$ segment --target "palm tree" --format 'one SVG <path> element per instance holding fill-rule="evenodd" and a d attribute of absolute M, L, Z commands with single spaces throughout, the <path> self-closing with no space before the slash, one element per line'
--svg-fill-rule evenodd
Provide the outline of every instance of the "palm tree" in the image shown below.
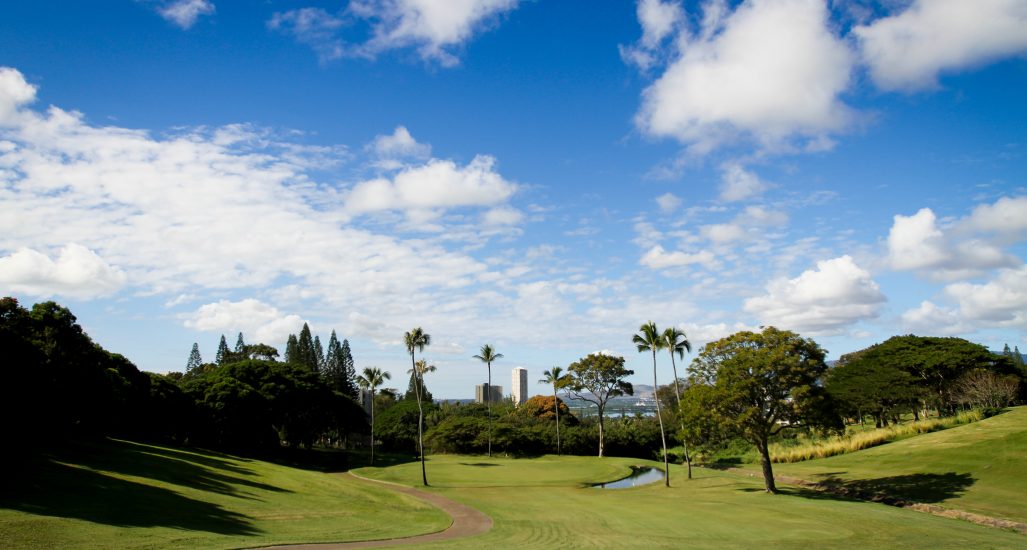
<path fill-rule="evenodd" d="M 656 371 L 656 352 L 663 347 L 663 339 L 654 322 L 649 321 L 640 326 L 640 334 L 634 335 L 633 340 L 639 352 L 651 351 L 653 359 L 654 389 L 654 396 L 658 389 Z M 665 466 L 665 484 L 669 488 L 669 463 L 664 429 L 659 399 L 656 397 L 657 415 L 659 421 Z"/>
<path fill-rule="evenodd" d="M 423 351 L 424 347 L 430 345 L 431 338 L 429 334 L 425 333 L 419 326 L 409 332 L 405 333 L 404 340 L 406 348 L 410 355 L 413 371 L 417 373 L 415 358 L 415 351 Z M 423 486 L 429 486 L 426 475 L 425 460 L 423 442 L 423 407 L 422 409 L 423 379 L 419 376 L 415 374 L 415 387 L 419 413 L 418 424 L 418 437 L 420 457 L 422 469 Z"/>
<path fill-rule="evenodd" d="M 544 371 L 544 378 L 539 380 L 538 383 L 552 384 L 554 395 L 554 407 L 556 412 L 557 446 L 558 455 L 561 455 L 560 431 L 559 408 L 559 400 L 557 396 L 557 390 L 565 384 L 569 380 L 569 375 L 563 373 L 562 367 L 555 366 L 550 370 Z"/>
<path fill-rule="evenodd" d="M 498 353 L 488 344 L 481 347 L 480 354 L 472 357 L 487 363 L 488 371 L 488 390 L 485 395 L 488 411 L 488 456 L 491 457 L 491 433 L 492 429 L 491 406 L 491 395 L 492 391 L 491 376 L 491 362 L 504 356 Z"/>
<path fill-rule="evenodd" d="M 371 408 L 370 412 L 371 418 L 371 463 L 373 466 L 374 454 L 374 394 L 377 387 L 382 385 L 387 380 L 391 379 L 390 372 L 383 372 L 379 367 L 364 367 L 362 375 L 358 376 L 356 381 L 362 389 L 370 389 L 370 395 Z"/>
<path fill-rule="evenodd" d="M 674 376 L 674 390 L 678 411 L 680 411 L 681 405 L 681 394 L 678 384 L 678 376 L 676 371 L 675 352 L 682 360 L 686 351 L 691 352 L 691 344 L 684 332 L 674 327 L 664 329 L 662 334 L 663 346 L 669 351 L 672 361 L 672 365 Z M 682 437 L 684 449 L 684 457 L 687 465 L 688 475 L 688 479 L 692 479 L 692 472 L 686 438 Z M 681 422 L 682 433 L 685 430 L 684 421 L 682 417 Z"/>

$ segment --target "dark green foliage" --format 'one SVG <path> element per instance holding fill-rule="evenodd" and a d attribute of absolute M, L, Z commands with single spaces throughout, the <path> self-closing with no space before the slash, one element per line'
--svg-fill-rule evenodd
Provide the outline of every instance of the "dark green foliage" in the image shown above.
<path fill-rule="evenodd" d="M 299 360 L 297 364 L 302 365 L 313 372 L 317 372 L 316 358 L 313 339 L 311 332 L 307 323 L 304 323 L 298 338 L 298 350 Z"/>
<path fill-rule="evenodd" d="M 243 353 L 245 348 L 245 344 L 242 332 L 239 332 L 238 335 L 234 350 L 233 351 L 238 354 Z"/>
<path fill-rule="evenodd" d="M 199 350 L 198 343 L 194 343 L 187 362 L 186 368 L 186 372 L 192 371 L 194 369 L 198 367 L 202 364 L 202 358 Z"/>
<path fill-rule="evenodd" d="M 376 415 L 374 430 L 377 439 L 381 441 L 382 449 L 399 452 L 409 452 L 412 456 L 416 456 L 418 445 L 417 438 L 418 432 L 417 428 L 419 414 L 418 403 L 414 400 L 404 399 Z M 433 410 L 434 405 L 427 403 L 423 406 L 426 412 Z"/>
<path fill-rule="evenodd" d="M 417 388 L 421 389 L 421 400 L 429 404 L 433 402 L 433 394 L 428 390 L 424 381 L 419 379 L 414 372 L 411 372 L 408 387 L 403 397 L 403 400 L 416 401 L 417 399 Z"/>
<path fill-rule="evenodd" d="M 325 361 L 325 356 L 323 347 L 318 336 L 314 336 L 313 345 L 313 369 L 315 372 L 319 372 L 323 369 Z"/>
<path fill-rule="evenodd" d="M 228 348 L 225 336 L 222 333 L 216 355 L 215 362 L 218 366 L 224 364 L 227 357 L 230 352 L 229 348 Z"/>
<path fill-rule="evenodd" d="M 776 492 L 768 448 L 769 438 L 787 427 L 801 426 L 807 428 L 842 429 L 841 419 L 833 412 L 833 402 L 818 382 L 826 374 L 825 353 L 812 339 L 804 339 L 792 332 L 769 327 L 758 333 L 744 331 L 706 345 L 689 367 L 694 385 L 708 388 L 696 391 L 694 398 L 699 400 L 698 406 L 686 410 L 696 416 L 685 416 L 685 423 L 712 424 L 727 434 L 742 437 L 754 445 L 760 454 L 767 492 Z"/>
<path fill-rule="evenodd" d="M 827 374 L 825 386 L 828 392 L 835 400 L 844 414 L 853 418 L 861 418 L 867 414 L 873 416 L 878 427 L 886 426 L 889 419 L 906 412 L 916 412 L 924 392 L 912 375 L 905 371 L 880 360 L 881 356 L 872 353 L 860 355 L 857 359 L 838 365 Z"/>
<path fill-rule="evenodd" d="M 325 355 L 322 375 L 333 390 L 357 398 L 355 373 L 347 371 L 346 366 L 347 356 L 351 370 L 353 363 L 352 358 L 349 354 L 348 342 L 344 340 L 341 346 L 334 329 L 330 337 L 327 351 Z"/>
<path fill-rule="evenodd" d="M 347 339 L 344 339 L 339 349 L 339 363 L 344 373 L 344 378 L 339 391 L 352 395 L 356 395 L 356 386 L 355 382 L 356 378 L 355 363 L 351 353 L 350 346 Z"/>
<path fill-rule="evenodd" d="M 290 334 L 287 341 L 284 359 L 285 363 L 296 364 L 301 364 L 297 337 L 293 334 Z"/>

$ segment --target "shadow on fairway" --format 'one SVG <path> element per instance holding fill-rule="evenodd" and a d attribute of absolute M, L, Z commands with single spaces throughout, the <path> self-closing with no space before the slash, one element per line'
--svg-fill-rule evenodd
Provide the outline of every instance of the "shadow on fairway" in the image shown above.
<path fill-rule="evenodd" d="M 960 473 L 930 474 L 926 473 L 892 476 L 870 479 L 846 480 L 836 476 L 845 472 L 832 472 L 827 474 L 821 474 L 813 488 L 787 489 L 781 492 L 809 498 L 852 499 L 869 500 L 883 503 L 899 505 L 907 503 L 936 503 L 961 496 L 976 481 L 969 473 Z"/>
<path fill-rule="evenodd" d="M 254 528 L 247 517 L 224 509 L 217 505 L 184 497 L 170 490 L 112 477 L 98 472 L 45 459 L 18 473 L 20 478 L 0 496 L 0 507 L 18 510 L 33 514 L 77 519 L 120 527 L 152 527 L 159 526 L 232 535 L 253 535 L 261 532 Z"/>
<path fill-rule="evenodd" d="M 489 463 L 481 463 L 483 462 L 475 463 L 471 463 L 461 462 L 460 465 L 479 467 L 493 467 L 500 466 L 499 464 Z"/>

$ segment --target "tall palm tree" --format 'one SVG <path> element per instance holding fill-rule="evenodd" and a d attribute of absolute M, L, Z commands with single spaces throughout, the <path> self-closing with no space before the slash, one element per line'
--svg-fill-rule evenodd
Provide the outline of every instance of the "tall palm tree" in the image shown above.
<path fill-rule="evenodd" d="M 569 375 L 564 373 L 562 367 L 555 366 L 550 370 L 543 371 L 544 378 L 539 380 L 538 383 L 552 384 L 554 395 L 554 406 L 556 413 L 556 418 L 557 450 L 559 456 L 561 453 L 560 431 L 559 408 L 559 400 L 557 394 L 558 389 L 564 385 L 569 380 Z"/>
<path fill-rule="evenodd" d="M 392 379 L 389 372 L 383 372 L 379 367 L 364 367 L 362 375 L 358 376 L 356 380 L 359 386 L 364 389 L 370 389 L 370 395 L 371 408 L 370 412 L 371 418 L 371 463 L 373 466 L 374 456 L 374 395 L 376 388 L 384 384 L 385 380 Z"/>
<path fill-rule="evenodd" d="M 685 351 L 691 352 L 691 345 L 685 333 L 675 327 L 671 327 L 664 330 L 662 334 L 663 344 L 665 348 L 669 351 L 672 361 L 672 365 L 674 377 L 674 391 L 679 412 L 681 407 L 681 394 L 678 383 L 678 376 L 676 370 L 675 354 L 683 359 Z M 692 472 L 689 453 L 686 438 L 683 437 L 684 456 L 687 465 L 688 479 L 692 479 Z M 681 422 L 682 433 L 685 430 L 684 421 L 682 417 Z"/>
<path fill-rule="evenodd" d="M 423 351 L 424 347 L 430 345 L 431 339 L 430 335 L 424 332 L 420 327 L 416 327 L 409 332 L 405 333 L 404 340 L 405 346 L 411 357 L 412 369 L 417 373 L 415 358 L 415 351 Z M 423 416 L 422 397 L 424 384 L 422 379 L 419 375 L 415 375 L 415 387 L 419 413 L 418 422 L 418 437 L 420 457 L 422 469 L 423 486 L 429 486 L 426 475 L 425 460 L 423 442 Z"/>
<path fill-rule="evenodd" d="M 491 395 L 492 391 L 491 376 L 491 362 L 503 357 L 501 353 L 497 353 L 488 343 L 481 348 L 479 355 L 472 356 L 487 364 L 488 370 L 488 390 L 485 395 L 488 411 L 488 456 L 491 457 L 491 436 L 492 428 L 491 405 Z"/>
<path fill-rule="evenodd" d="M 653 359 L 654 391 L 655 396 L 658 386 L 656 372 L 656 352 L 663 347 L 663 339 L 654 322 L 649 321 L 640 326 L 640 334 L 634 335 L 633 340 L 639 352 L 651 351 Z M 663 425 L 659 399 L 656 397 L 657 415 L 659 421 L 665 466 L 665 484 L 669 488 L 669 462 L 666 443 L 666 439 Z"/>

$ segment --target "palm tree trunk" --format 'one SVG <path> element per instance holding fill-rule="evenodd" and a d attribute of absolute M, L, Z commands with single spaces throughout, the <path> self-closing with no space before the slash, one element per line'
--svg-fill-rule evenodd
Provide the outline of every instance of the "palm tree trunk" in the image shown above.
<path fill-rule="evenodd" d="M 374 434 L 374 391 L 372 387 L 371 394 L 371 458 L 370 462 L 372 466 L 374 462 L 374 445 L 375 441 Z"/>
<path fill-rule="evenodd" d="M 654 347 L 652 352 L 653 356 L 654 391 L 654 395 L 657 407 L 657 416 L 659 420 L 665 467 L 665 486 L 669 488 L 669 463 L 664 426 L 662 420 L 660 401 L 658 397 L 658 387 L 656 367 L 656 350 Z"/>
<path fill-rule="evenodd" d="M 426 476 L 426 472 L 424 451 L 423 444 L 423 412 L 421 400 L 421 396 L 423 384 L 417 372 L 415 360 L 413 351 L 411 354 L 411 358 L 415 381 L 415 388 L 419 412 L 418 425 L 418 435 L 419 451 L 422 470 L 422 478 L 424 487 L 429 485 Z"/>
<path fill-rule="evenodd" d="M 488 373 L 488 389 L 486 398 L 488 413 L 488 457 L 492 457 L 491 448 L 491 436 L 492 428 L 491 405 L 491 396 L 492 392 L 491 377 L 491 371 L 490 362 L 487 363 Z"/>
<path fill-rule="evenodd" d="M 682 442 L 684 450 L 684 456 L 687 466 L 687 479 L 692 479 L 692 470 L 685 432 L 684 418 L 680 418 L 681 422 L 682 436 Z M 678 416 L 680 417 L 681 402 L 680 395 L 681 395 L 678 384 L 678 378 L 676 370 L 676 363 L 674 359 L 674 354 L 672 349 L 671 351 L 672 366 L 674 377 L 674 383 L 675 395 L 678 408 Z"/>
<path fill-rule="evenodd" d="M 558 456 L 562 455 L 561 454 L 560 432 L 559 409 L 559 402 L 555 388 L 554 384 L 554 400 L 556 416 L 556 423 L 557 445 Z"/>

